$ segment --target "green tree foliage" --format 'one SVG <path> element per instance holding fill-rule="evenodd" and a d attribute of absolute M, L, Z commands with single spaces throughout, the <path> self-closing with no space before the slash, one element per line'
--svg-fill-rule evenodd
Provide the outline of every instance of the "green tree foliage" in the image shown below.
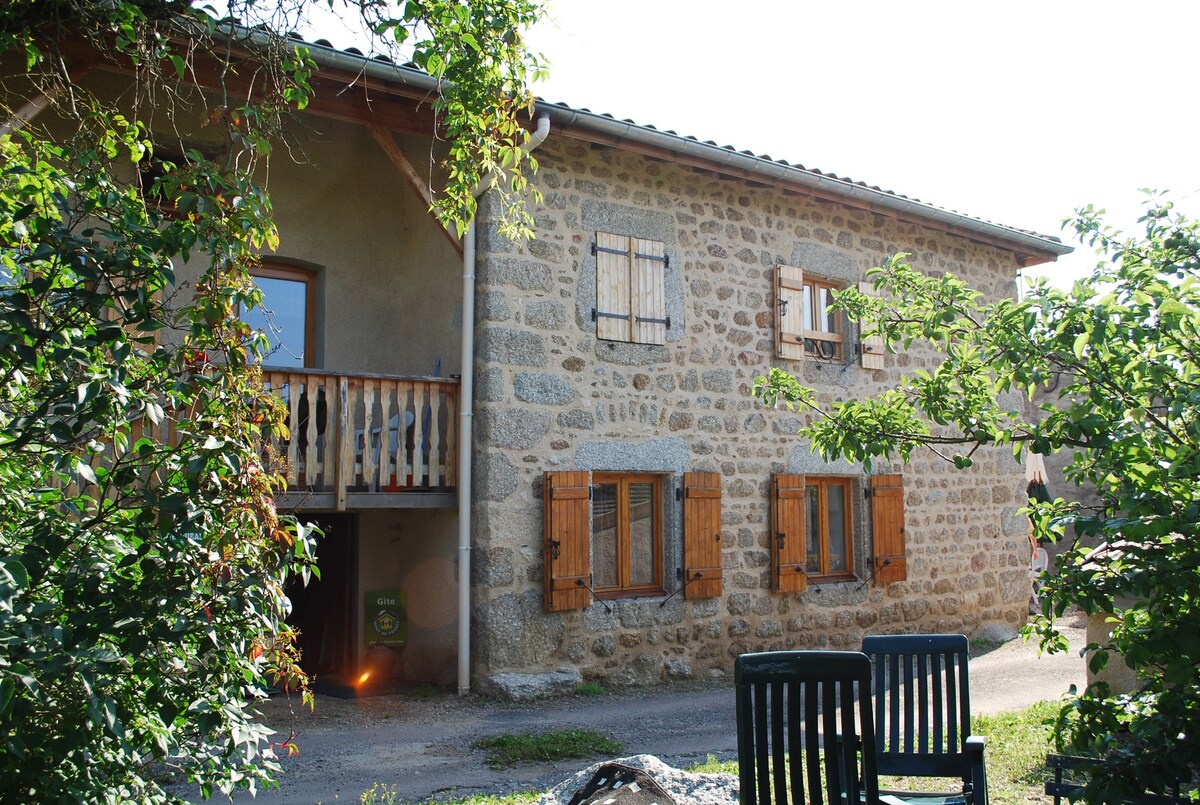
<path fill-rule="evenodd" d="M 171 802 L 157 781 L 179 776 L 197 783 L 205 795 L 268 783 L 292 742 L 254 722 L 255 705 L 270 685 L 307 690 L 286 617 L 285 583 L 291 574 L 312 572 L 313 534 L 275 509 L 274 495 L 283 485 L 278 458 L 261 451 L 262 434 L 286 432 L 283 407 L 262 390 L 256 359 L 266 342 L 239 320 L 238 311 L 262 301 L 248 271 L 277 241 L 268 195 L 258 182 L 291 114 L 307 104 L 314 64 L 304 48 L 258 29 L 234 28 L 181 0 L 16 0 L 0 5 L 0 474 L 0 800 L 29 802 Z M 378 34 L 413 43 L 409 54 L 447 85 L 439 103 L 441 129 L 450 137 L 451 179 L 438 205 L 443 218 L 461 226 L 474 209 L 473 188 L 495 168 L 511 194 L 523 190 L 518 113 L 528 102 L 524 79 L 539 66 L 521 45 L 520 31 L 537 13 L 526 1 L 353 3 Z M 220 162 L 191 151 L 177 164 L 154 157 L 154 143 L 185 130 L 197 104 L 228 141 Z M 90 94 L 75 80 L 83 55 L 114 62 L 131 75 L 126 92 L 115 99 Z M 265 20 L 283 31 L 303 3 L 234 3 L 243 26 Z M 176 286 L 174 271 L 188 261 L 201 278 L 186 290 Z M 196 91 L 197 76 L 215 64 L 217 73 L 205 93 Z M 233 73 L 256 88 L 252 95 L 231 93 Z M 49 105 L 33 120 L 17 111 Z"/>
<path fill-rule="evenodd" d="M 1097 490 L 1101 506 L 1093 510 L 1062 500 L 1030 504 L 1037 536 L 1071 540 L 1045 590 L 1042 614 L 1030 625 L 1050 651 L 1066 648 L 1053 620 L 1073 605 L 1089 614 L 1112 613 L 1112 638 L 1094 648 L 1093 668 L 1122 657 L 1138 672 L 1139 689 L 1118 695 L 1099 683 L 1067 701 L 1056 730 L 1064 748 L 1101 757 L 1087 794 L 1094 802 L 1197 778 L 1200 753 L 1200 255 L 1200 225 L 1177 214 L 1169 202 L 1153 195 L 1140 222 L 1145 231 L 1129 238 L 1105 226 L 1099 212 L 1085 208 L 1072 222 L 1077 233 L 1105 256 L 1092 275 L 1064 292 L 1039 281 L 1022 299 L 988 303 L 954 276 L 928 277 L 913 269 L 901 253 L 870 273 L 883 296 L 871 299 L 851 289 L 839 294 L 841 304 L 893 347 L 925 343 L 944 357 L 936 369 L 912 373 L 896 388 L 872 398 L 819 407 L 815 392 L 777 369 L 755 387 L 767 404 L 783 403 L 815 412 L 815 421 L 801 432 L 826 459 L 843 457 L 864 463 L 886 456 L 907 460 L 914 450 L 929 448 L 962 469 L 983 445 L 1007 445 L 1018 459 L 1024 451 L 1069 453 L 1068 479 Z"/>

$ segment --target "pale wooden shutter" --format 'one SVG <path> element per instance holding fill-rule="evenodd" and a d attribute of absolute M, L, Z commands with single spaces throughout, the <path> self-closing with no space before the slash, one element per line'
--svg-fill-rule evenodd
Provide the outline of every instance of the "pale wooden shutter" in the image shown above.
<path fill-rule="evenodd" d="M 632 321 L 630 301 L 631 258 L 630 253 L 631 239 L 627 236 L 596 232 L 597 287 L 596 312 L 597 338 L 609 340 L 630 341 Z"/>
<path fill-rule="evenodd" d="M 874 577 L 878 583 L 885 584 L 906 580 L 906 555 L 903 484 L 901 475 L 880 475 L 871 477 L 873 535 L 874 547 Z"/>
<path fill-rule="evenodd" d="M 632 242 L 633 253 L 632 272 L 633 279 L 631 308 L 633 312 L 633 342 L 665 345 L 667 328 L 665 292 L 665 275 L 667 266 L 663 242 L 634 238 Z"/>
<path fill-rule="evenodd" d="M 590 475 L 585 471 L 546 472 L 544 478 L 544 561 L 545 607 L 549 612 L 584 608 L 589 604 L 590 544 L 591 531 L 589 498 L 590 492 Z"/>
<path fill-rule="evenodd" d="M 863 368 L 872 369 L 883 369 L 885 365 L 885 358 L 886 348 L 883 340 L 880 336 L 861 337 L 861 364 Z M 859 282 L 859 289 L 862 294 L 877 298 L 878 294 L 871 282 Z"/>
<path fill-rule="evenodd" d="M 775 298 L 771 301 L 775 311 L 776 329 L 776 348 L 778 357 L 789 359 L 801 359 L 805 357 L 803 311 L 804 294 L 803 281 L 803 270 L 798 267 L 778 265 L 775 271 Z"/>
<path fill-rule="evenodd" d="M 806 546 L 805 531 L 805 476 L 792 474 L 777 474 L 772 476 L 772 514 L 771 553 L 772 587 L 777 592 L 798 592 L 807 588 L 807 577 L 805 573 Z"/>
<path fill-rule="evenodd" d="M 718 597 L 722 591 L 721 508 L 721 475 L 714 472 L 693 472 L 684 474 L 684 594 L 687 599 Z"/>

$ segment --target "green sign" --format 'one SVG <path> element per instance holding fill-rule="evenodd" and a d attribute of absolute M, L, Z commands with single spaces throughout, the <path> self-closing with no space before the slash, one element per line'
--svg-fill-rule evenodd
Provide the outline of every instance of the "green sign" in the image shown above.
<path fill-rule="evenodd" d="M 367 592 L 365 596 L 365 642 L 368 647 L 377 646 L 405 646 L 407 641 L 406 595 L 403 591 L 395 590 Z"/>

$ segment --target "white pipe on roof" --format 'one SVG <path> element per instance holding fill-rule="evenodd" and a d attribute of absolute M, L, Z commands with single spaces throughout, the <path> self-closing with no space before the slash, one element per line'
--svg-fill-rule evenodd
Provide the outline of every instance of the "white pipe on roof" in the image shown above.
<path fill-rule="evenodd" d="M 473 405 L 475 272 L 476 256 L 476 215 L 469 223 L 463 242 L 463 291 L 461 343 L 460 419 L 458 465 L 459 476 L 458 485 L 458 693 L 465 696 L 470 690 L 470 633 L 471 622 L 470 599 L 472 513 Z M 523 147 L 528 154 L 544 142 L 550 132 L 550 117 L 543 113 L 537 120 L 536 129 L 529 137 Z M 473 192 L 477 198 L 486 190 L 490 182 L 480 182 Z"/>

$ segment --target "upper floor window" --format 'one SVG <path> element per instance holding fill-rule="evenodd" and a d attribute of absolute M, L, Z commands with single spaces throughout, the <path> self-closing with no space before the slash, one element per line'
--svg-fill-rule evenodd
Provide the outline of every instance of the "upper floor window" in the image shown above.
<path fill-rule="evenodd" d="M 806 276 L 801 268 L 781 265 L 775 271 L 776 339 L 778 357 L 794 359 L 808 357 L 840 362 L 844 359 L 845 321 L 842 312 L 832 309 L 832 293 L 842 287 L 835 283 Z"/>
<path fill-rule="evenodd" d="M 666 286 L 665 277 L 668 261 L 663 242 L 597 231 L 593 247 L 597 263 L 597 281 L 596 306 L 592 312 L 598 339 L 650 344 L 664 344 L 671 322 L 666 313 Z"/>
<path fill-rule="evenodd" d="M 315 278 L 312 272 L 295 267 L 267 264 L 253 270 L 255 283 L 263 294 L 262 304 L 255 309 L 242 311 L 242 320 L 253 328 L 266 332 L 268 346 L 263 358 L 264 365 L 276 367 L 308 367 L 313 366 L 315 313 Z"/>

